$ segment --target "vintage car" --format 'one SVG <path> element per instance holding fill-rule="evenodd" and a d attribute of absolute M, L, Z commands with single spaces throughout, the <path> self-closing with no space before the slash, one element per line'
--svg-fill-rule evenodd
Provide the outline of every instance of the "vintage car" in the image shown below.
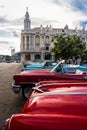
<path fill-rule="evenodd" d="M 41 86 L 37 86 L 32 89 L 34 89 L 30 96 L 27 100 L 23 108 L 21 113 L 17 114 L 13 114 L 10 118 L 6 120 L 3 126 L 4 128 L 4 130 L 87 130 L 87 82 L 73 83 L 68 82 L 66 83 L 59 83 L 47 85 L 47 83 L 45 87 Z"/>
<path fill-rule="evenodd" d="M 76 72 L 66 71 L 68 69 L 64 70 L 66 69 L 62 66 L 66 66 L 65 65 L 64 61 L 62 61 L 60 62 L 52 69 L 50 69 L 52 70 L 48 69 L 34 70 L 24 71 L 18 74 L 14 74 L 13 78 L 14 80 L 14 82 L 12 84 L 12 88 L 15 93 L 20 93 L 21 88 L 22 90 L 22 94 L 25 99 L 28 98 L 29 93 L 32 91 L 32 87 L 34 87 L 36 83 L 40 82 L 38 81 L 53 80 L 76 80 L 74 79 L 81 81 L 79 80 L 86 81 L 87 81 L 87 76 L 86 71 L 76 70 Z"/>
<path fill-rule="evenodd" d="M 68 64 L 64 63 L 66 64 L 63 64 L 63 69 L 66 71 L 71 72 L 75 72 L 77 70 L 87 71 L 87 66 L 85 65 L 80 65 Z"/>
<path fill-rule="evenodd" d="M 55 61 L 44 61 L 43 63 L 39 63 L 31 65 L 27 65 L 27 66 L 21 69 L 21 71 L 31 70 L 44 69 L 48 69 L 46 68 L 51 69 L 58 63 Z"/>

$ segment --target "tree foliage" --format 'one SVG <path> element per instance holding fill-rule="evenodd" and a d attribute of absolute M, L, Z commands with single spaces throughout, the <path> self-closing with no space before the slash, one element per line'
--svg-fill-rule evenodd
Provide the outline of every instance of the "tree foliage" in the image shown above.
<path fill-rule="evenodd" d="M 61 57 L 65 59 L 69 59 L 67 58 L 72 57 L 78 58 L 76 57 L 82 57 L 83 54 L 86 49 L 86 42 L 85 44 L 84 40 L 82 40 L 79 36 L 75 35 L 67 35 L 69 36 L 64 35 L 64 37 L 62 34 L 56 37 L 56 41 L 54 43 L 54 48 L 51 49 L 52 53 L 53 51 L 55 55 L 55 59 L 57 59 Z"/>

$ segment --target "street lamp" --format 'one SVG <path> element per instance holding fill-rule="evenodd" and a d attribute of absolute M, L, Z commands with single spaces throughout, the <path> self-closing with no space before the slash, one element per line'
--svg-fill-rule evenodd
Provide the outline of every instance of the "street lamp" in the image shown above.
<path fill-rule="evenodd" d="M 12 46 L 9 47 L 9 48 L 11 52 L 11 56 L 13 56 L 15 53 L 15 48 Z"/>

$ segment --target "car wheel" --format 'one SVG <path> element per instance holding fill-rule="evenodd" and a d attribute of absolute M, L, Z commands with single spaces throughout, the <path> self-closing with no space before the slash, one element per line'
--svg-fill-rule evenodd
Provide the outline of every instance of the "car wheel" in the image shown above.
<path fill-rule="evenodd" d="M 28 99 L 28 98 L 31 94 L 33 90 L 32 91 L 33 84 L 32 86 L 30 85 L 25 85 L 23 86 L 22 87 L 22 94 L 24 98 L 24 99 Z"/>

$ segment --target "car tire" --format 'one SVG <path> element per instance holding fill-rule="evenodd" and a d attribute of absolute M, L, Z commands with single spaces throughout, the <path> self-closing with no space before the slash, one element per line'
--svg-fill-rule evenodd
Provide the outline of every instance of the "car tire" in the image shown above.
<path fill-rule="evenodd" d="M 32 87 L 34 87 L 34 85 L 23 85 L 22 88 L 22 95 L 25 100 L 28 99 L 28 98 L 31 94 L 33 90 Z"/>

